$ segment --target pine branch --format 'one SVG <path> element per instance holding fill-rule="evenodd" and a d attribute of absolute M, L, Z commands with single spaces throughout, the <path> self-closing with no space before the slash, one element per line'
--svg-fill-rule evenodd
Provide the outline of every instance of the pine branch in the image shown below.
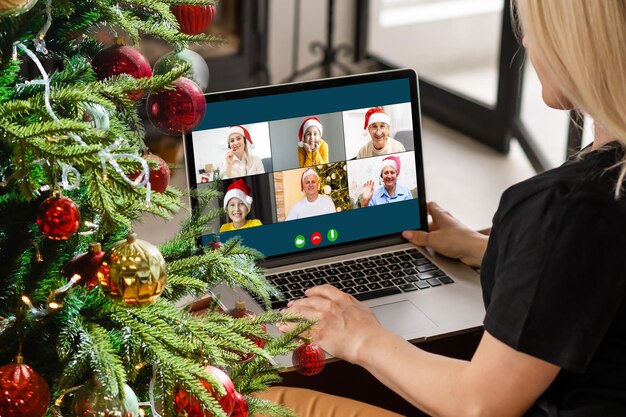
<path fill-rule="evenodd" d="M 255 397 L 248 398 L 248 403 L 250 415 L 257 415 L 257 413 L 263 415 L 271 415 L 277 417 L 298 417 L 298 414 L 284 406 L 271 402 L 271 401 Z"/>
<path fill-rule="evenodd" d="M 116 350 L 111 343 L 108 332 L 102 327 L 98 325 L 90 323 L 86 323 L 79 336 L 81 348 L 84 352 L 89 352 L 89 361 L 92 371 L 97 379 L 112 395 L 117 396 L 123 386 L 126 382 L 126 376 L 124 368 L 120 359 L 116 354 Z"/>

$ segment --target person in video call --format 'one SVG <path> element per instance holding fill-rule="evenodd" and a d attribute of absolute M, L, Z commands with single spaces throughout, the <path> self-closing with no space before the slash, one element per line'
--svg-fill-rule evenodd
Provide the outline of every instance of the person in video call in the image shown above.
<path fill-rule="evenodd" d="M 250 133 L 245 127 L 238 125 L 232 126 L 228 129 L 227 143 L 228 149 L 221 170 L 221 174 L 223 179 L 233 178 L 264 173 L 264 168 L 261 159 L 250 152 L 250 148 L 254 148 Z"/>
<path fill-rule="evenodd" d="M 488 237 L 470 229 L 433 202 L 427 206 L 432 220 L 428 231 L 404 231 L 403 236 L 412 243 L 425 246 L 479 268 L 486 313 L 483 336 L 470 361 L 458 360 L 424 351 L 381 326 L 367 306 L 328 284 L 307 289 L 306 297 L 289 303 L 285 313 L 295 313 L 316 321 L 310 336 L 329 354 L 364 368 L 416 407 L 433 416 L 512 416 L 555 417 L 626 416 L 626 234 L 626 50 L 626 3 L 622 0 L 514 0 L 523 44 L 541 84 L 543 101 L 550 107 L 562 110 L 576 109 L 593 119 L 593 141 L 561 165 L 511 187 L 503 193 Z M 300 415 L 340 416 L 325 405 L 324 394 L 314 395 L 309 391 L 294 403 L 308 408 L 315 400 L 314 412 L 303 411 Z M 380 415 L 362 410 L 358 416 Z"/>
<path fill-rule="evenodd" d="M 365 115 L 364 129 L 366 130 L 365 135 L 369 134 L 371 140 L 366 144 L 361 147 L 357 154 L 357 158 L 362 158 L 396 153 L 405 151 L 403 144 L 389 136 L 390 132 L 390 118 L 382 108 L 376 107 L 368 110 Z"/>
<path fill-rule="evenodd" d="M 250 194 L 252 190 L 242 179 L 238 179 L 228 187 L 224 197 L 224 208 L 230 221 L 222 225 L 219 231 L 224 232 L 263 225 L 261 221 L 257 219 L 253 219 L 247 220 L 246 217 L 249 213 L 253 199 Z"/>
<path fill-rule="evenodd" d="M 285 220 L 291 220 L 327 214 L 337 212 L 333 201 L 328 195 L 319 194 L 319 177 L 317 173 L 314 169 L 308 169 L 302 174 L 301 181 L 301 190 L 305 193 L 305 197 L 295 203 L 290 210 Z"/>
<path fill-rule="evenodd" d="M 323 126 L 319 119 L 315 117 L 307 117 L 302 123 L 298 131 L 299 140 L 297 152 L 298 152 L 299 167 L 306 167 L 316 165 L 324 164 L 328 163 L 328 145 L 322 137 L 323 133 Z"/>
<path fill-rule="evenodd" d="M 382 186 L 375 190 L 373 180 L 368 180 L 364 185 L 361 200 L 361 207 L 367 207 L 412 199 L 412 195 L 409 189 L 397 183 L 398 176 L 400 175 L 401 163 L 399 156 L 387 156 L 382 160 L 381 165 L 380 177 L 383 183 Z"/>

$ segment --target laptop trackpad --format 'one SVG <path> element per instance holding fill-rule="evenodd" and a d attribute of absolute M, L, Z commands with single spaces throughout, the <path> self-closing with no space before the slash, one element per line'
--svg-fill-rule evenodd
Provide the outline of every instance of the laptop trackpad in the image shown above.
<path fill-rule="evenodd" d="M 437 325 L 428 318 L 425 314 L 409 301 L 400 301 L 393 303 L 371 307 L 372 311 L 383 326 L 395 333 L 406 338 L 414 337 L 416 332 L 437 327 Z"/>

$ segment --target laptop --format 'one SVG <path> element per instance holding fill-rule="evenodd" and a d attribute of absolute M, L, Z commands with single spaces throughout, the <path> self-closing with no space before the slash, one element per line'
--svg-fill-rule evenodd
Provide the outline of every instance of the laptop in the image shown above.
<path fill-rule="evenodd" d="M 485 314 L 478 273 L 461 263 L 407 243 L 401 236 L 403 229 L 428 230 L 423 162 L 420 113 L 417 75 L 414 71 L 403 69 L 305 82 L 205 94 L 206 113 L 199 125 L 185 136 L 185 159 L 189 188 L 216 186 L 231 200 L 246 205 L 247 215 L 243 224 L 240 210 L 235 209 L 232 219 L 226 214 L 209 226 L 212 232 L 200 237 L 200 244 L 210 245 L 218 234 L 222 243 L 235 236 L 242 238 L 244 245 L 257 249 L 266 257 L 261 266 L 266 269 L 266 275 L 283 293 L 286 299 L 299 298 L 308 287 L 325 283 L 337 286 L 367 304 L 385 327 L 413 342 L 480 328 Z M 362 151 L 372 139 L 364 120 L 372 108 L 382 109 L 370 113 L 371 121 L 387 121 L 396 146 L 388 154 L 369 156 Z M 396 171 L 396 195 L 403 198 L 386 202 L 362 196 L 368 184 L 377 193 L 386 184 L 381 172 L 391 165 Z M 299 129 L 316 126 L 325 144 L 316 153 L 326 155 L 326 159 L 309 159 L 316 165 L 304 166 L 311 154 L 302 151 L 306 134 Z M 224 305 L 233 307 L 236 300 L 243 300 L 251 311 L 262 312 L 259 302 L 246 292 L 221 287 L 216 289 Z M 246 145 L 248 154 L 228 166 L 227 155 L 243 144 L 241 136 Z M 212 208 L 223 207 L 225 201 L 221 197 Z M 273 308 L 281 308 L 287 301 L 276 301 Z M 308 183 L 318 183 L 316 191 Z"/>

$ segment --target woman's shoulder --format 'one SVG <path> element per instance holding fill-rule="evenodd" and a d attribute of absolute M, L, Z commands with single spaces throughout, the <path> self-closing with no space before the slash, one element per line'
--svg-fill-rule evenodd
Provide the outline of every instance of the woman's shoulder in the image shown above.
<path fill-rule="evenodd" d="M 264 224 L 258 219 L 248 219 L 246 223 L 246 227 L 252 227 L 261 226 Z"/>
<path fill-rule="evenodd" d="M 518 209 L 522 209 L 529 214 L 534 213 L 538 214 L 544 212 L 546 208 L 560 207 L 564 210 L 570 210 L 575 207 L 577 211 L 586 208 L 602 208 L 606 210 L 612 207 L 621 213 L 626 214 L 626 198 L 615 200 L 614 189 L 619 169 L 612 168 L 615 160 L 607 154 L 595 153 L 586 155 L 581 158 L 573 159 L 558 167 L 544 172 L 512 186 L 503 193 L 496 216 L 501 219 L 509 213 Z"/>

